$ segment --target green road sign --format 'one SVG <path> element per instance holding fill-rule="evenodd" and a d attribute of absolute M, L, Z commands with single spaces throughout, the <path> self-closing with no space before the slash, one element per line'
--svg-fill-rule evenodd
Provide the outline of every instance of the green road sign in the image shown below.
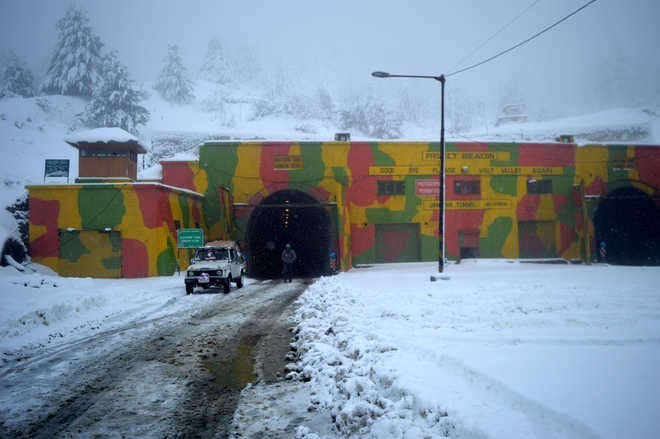
<path fill-rule="evenodd" d="M 68 182 L 69 172 L 69 159 L 45 159 L 45 163 L 44 182 L 47 177 L 66 177 Z"/>
<path fill-rule="evenodd" d="M 203 237 L 203 231 L 200 229 L 179 229 L 177 237 L 178 248 L 196 248 L 204 246 Z"/>

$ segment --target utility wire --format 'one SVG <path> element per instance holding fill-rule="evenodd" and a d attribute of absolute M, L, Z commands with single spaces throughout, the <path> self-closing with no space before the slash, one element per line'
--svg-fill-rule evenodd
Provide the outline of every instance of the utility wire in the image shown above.
<path fill-rule="evenodd" d="M 446 78 L 470 70 L 493 60 L 529 42 L 558 25 L 587 7 L 598 0 L 591 0 L 571 13 L 552 24 L 523 41 L 490 57 L 477 63 L 456 71 L 444 75 Z"/>
<path fill-rule="evenodd" d="M 488 38 L 477 47 L 455 64 L 454 68 L 458 67 L 471 57 L 497 36 L 510 26 L 528 11 L 537 4 L 541 0 L 536 0 L 529 5 L 510 21 L 504 25 Z"/>

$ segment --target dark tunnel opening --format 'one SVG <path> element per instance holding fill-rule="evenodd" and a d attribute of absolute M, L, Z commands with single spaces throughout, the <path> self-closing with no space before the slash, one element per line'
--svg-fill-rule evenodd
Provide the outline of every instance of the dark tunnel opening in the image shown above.
<path fill-rule="evenodd" d="M 321 203 L 306 193 L 296 190 L 282 190 L 268 196 L 252 211 L 248 224 L 247 236 L 248 248 L 248 276 L 260 279 L 280 278 L 282 274 L 281 254 L 286 243 L 290 243 L 298 255 L 294 266 L 294 277 L 316 276 L 326 274 L 329 270 L 330 228 L 331 223 L 328 214 Z"/>
<path fill-rule="evenodd" d="M 599 253 L 597 259 L 613 264 L 626 265 L 660 265 L 660 217 L 658 209 L 650 196 L 635 188 L 623 188 L 614 191 L 601 201 L 594 215 L 594 221 L 596 244 L 596 249 Z M 604 257 L 600 256 L 600 249 L 603 244 L 605 248 Z"/>

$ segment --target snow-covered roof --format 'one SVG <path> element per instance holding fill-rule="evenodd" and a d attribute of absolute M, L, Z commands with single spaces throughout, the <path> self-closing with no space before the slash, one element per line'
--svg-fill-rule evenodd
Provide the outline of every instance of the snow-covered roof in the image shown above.
<path fill-rule="evenodd" d="M 64 141 L 75 147 L 82 143 L 107 143 L 114 142 L 118 143 L 135 144 L 137 148 L 137 153 L 146 153 L 147 149 L 146 145 L 133 135 L 118 127 L 105 127 L 75 132 L 67 136 Z"/>

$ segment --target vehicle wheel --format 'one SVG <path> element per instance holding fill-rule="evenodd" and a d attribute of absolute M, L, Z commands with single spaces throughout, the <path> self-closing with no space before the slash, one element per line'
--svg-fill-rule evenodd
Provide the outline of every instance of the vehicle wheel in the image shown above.
<path fill-rule="evenodd" d="M 194 285 L 190 284 L 186 284 L 186 294 L 188 295 L 193 294 L 194 290 Z"/>
<path fill-rule="evenodd" d="M 239 289 L 243 287 L 244 283 L 244 274 L 242 271 L 240 276 L 236 281 L 236 287 Z"/>
<path fill-rule="evenodd" d="M 225 282 L 223 284 L 223 290 L 224 294 L 228 294 L 230 291 L 231 280 L 231 276 L 229 276 Z"/>

